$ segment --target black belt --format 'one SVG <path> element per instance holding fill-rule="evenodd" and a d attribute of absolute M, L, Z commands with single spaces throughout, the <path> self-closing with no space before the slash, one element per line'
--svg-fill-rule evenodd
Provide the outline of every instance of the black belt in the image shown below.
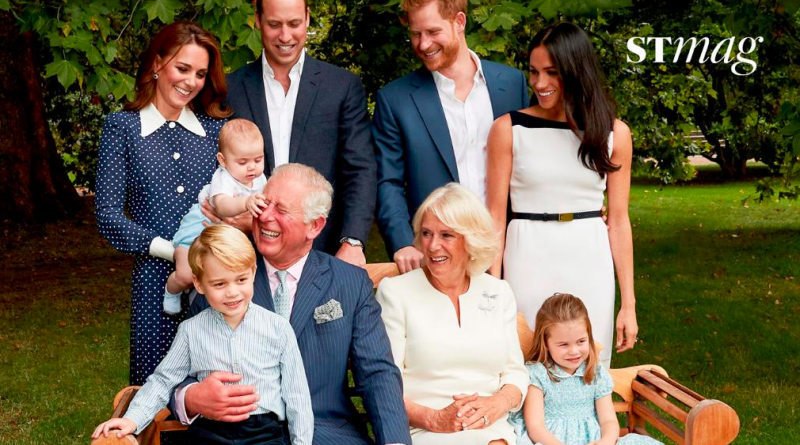
<path fill-rule="evenodd" d="M 578 219 L 582 219 L 598 217 L 602 217 L 602 212 L 598 210 L 596 211 L 591 211 L 571 213 L 560 213 L 562 214 L 555 213 L 551 214 L 545 213 L 520 213 L 512 212 L 512 219 L 521 219 L 537 221 L 551 221 L 566 222 Z"/>

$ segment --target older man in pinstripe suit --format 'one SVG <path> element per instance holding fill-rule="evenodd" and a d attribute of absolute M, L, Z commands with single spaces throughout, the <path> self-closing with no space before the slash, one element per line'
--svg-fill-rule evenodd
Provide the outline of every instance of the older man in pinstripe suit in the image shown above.
<path fill-rule="evenodd" d="M 407 417 L 403 403 L 401 374 L 393 363 L 390 344 L 380 317 L 381 310 L 373 295 L 372 283 L 364 270 L 312 249 L 313 241 L 323 229 L 331 204 L 332 186 L 312 168 L 298 164 L 286 164 L 275 169 L 264 190 L 267 205 L 253 224 L 253 234 L 259 257 L 253 302 L 278 313 L 288 304 L 287 313 L 297 338 L 309 384 L 315 418 L 314 445 L 359 445 L 372 443 L 346 393 L 348 358 L 351 362 L 355 380 L 361 394 L 378 444 L 411 444 Z M 256 407 L 258 398 L 252 387 L 222 384 L 239 380 L 239 376 L 219 371 L 203 381 L 177 390 L 174 408 L 179 417 L 186 421 L 199 414 L 214 419 L 230 421 L 242 421 Z M 202 297 L 195 300 L 192 310 L 199 310 L 208 305 Z"/>

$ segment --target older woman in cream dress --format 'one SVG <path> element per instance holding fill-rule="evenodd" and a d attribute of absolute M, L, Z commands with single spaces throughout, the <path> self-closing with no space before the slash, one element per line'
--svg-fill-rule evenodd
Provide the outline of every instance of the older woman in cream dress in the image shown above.
<path fill-rule="evenodd" d="M 516 438 L 513 428 L 507 421 L 508 413 L 520 409 L 528 384 L 516 328 L 516 303 L 508 283 L 484 273 L 499 249 L 499 240 L 488 211 L 474 194 L 458 184 L 450 184 L 434 191 L 421 206 L 414 217 L 415 245 L 425 256 L 426 265 L 401 276 L 382 280 L 376 296 L 383 309 L 382 316 L 391 342 L 394 359 L 403 375 L 405 406 L 408 414 L 413 445 L 487 445 L 514 445 Z"/>

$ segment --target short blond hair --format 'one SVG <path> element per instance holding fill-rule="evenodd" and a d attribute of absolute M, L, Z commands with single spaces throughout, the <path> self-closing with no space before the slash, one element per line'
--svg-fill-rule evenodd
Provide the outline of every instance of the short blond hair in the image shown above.
<path fill-rule="evenodd" d="M 276 177 L 283 176 L 288 176 L 306 186 L 309 190 L 308 194 L 302 199 L 302 208 L 304 216 L 304 223 L 308 223 L 321 217 L 327 218 L 332 206 L 333 194 L 333 187 L 327 179 L 315 169 L 306 165 L 295 163 L 286 163 L 274 169 L 267 183 Z"/>
<path fill-rule="evenodd" d="M 241 231 L 231 226 L 222 224 L 206 227 L 194 241 L 189 249 L 188 258 L 193 275 L 200 281 L 203 276 L 203 259 L 208 255 L 212 255 L 228 269 L 234 271 L 252 269 L 256 264 L 256 254 L 248 237 Z"/>
<path fill-rule="evenodd" d="M 263 147 L 263 137 L 259 129 L 256 124 L 246 119 L 237 118 L 230 120 L 223 125 L 219 134 L 219 151 L 224 154 L 228 153 L 231 148 L 236 145 L 249 144 L 261 144 Z"/>
<path fill-rule="evenodd" d="M 430 213 L 435 216 L 444 224 L 463 237 L 465 241 L 465 250 L 470 259 L 467 272 L 471 276 L 478 275 L 486 271 L 500 249 L 500 238 L 498 233 L 494 228 L 493 220 L 485 206 L 475 194 L 457 183 L 450 183 L 433 191 L 419 207 L 414 217 L 412 225 L 415 233 L 414 243 L 417 249 L 421 249 L 421 225 L 425 214 Z"/>
<path fill-rule="evenodd" d="M 442 18 L 450 21 L 454 20 L 458 12 L 463 12 L 466 16 L 467 10 L 467 0 L 402 0 L 401 4 L 401 8 L 405 15 L 412 11 L 428 5 L 430 2 L 437 2 L 438 11 Z"/>

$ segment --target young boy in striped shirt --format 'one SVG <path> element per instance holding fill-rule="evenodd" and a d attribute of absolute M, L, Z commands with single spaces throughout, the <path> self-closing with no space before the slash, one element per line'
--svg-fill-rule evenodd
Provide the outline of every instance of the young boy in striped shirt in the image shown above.
<path fill-rule="evenodd" d="M 192 443 L 215 444 L 251 443 L 284 445 L 284 423 L 288 421 L 288 430 L 292 445 L 311 445 L 314 421 L 309 391 L 301 357 L 293 330 L 288 320 L 251 302 L 256 268 L 256 255 L 248 238 L 236 228 L 216 224 L 205 229 L 190 247 L 189 260 L 196 289 L 206 297 L 210 307 L 180 324 L 170 351 L 135 396 L 124 416 L 106 421 L 95 429 L 92 438 L 105 437 L 114 429 L 119 438 L 131 433 L 140 434 L 159 410 L 166 406 L 173 388 L 188 376 L 203 380 L 215 370 L 226 370 L 243 376 L 239 384 L 256 386 L 259 396 L 258 407 L 246 421 L 229 423 L 200 418 L 191 423 L 188 433 Z"/>

